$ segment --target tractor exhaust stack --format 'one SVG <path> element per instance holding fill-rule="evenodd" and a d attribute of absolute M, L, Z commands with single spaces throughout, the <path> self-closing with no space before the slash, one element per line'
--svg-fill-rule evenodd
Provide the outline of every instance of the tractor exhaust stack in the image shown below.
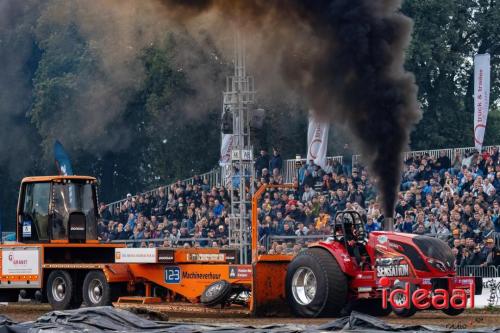
<path fill-rule="evenodd" d="M 384 220 L 384 230 L 387 231 L 394 231 L 394 218 L 392 217 L 386 217 Z"/>

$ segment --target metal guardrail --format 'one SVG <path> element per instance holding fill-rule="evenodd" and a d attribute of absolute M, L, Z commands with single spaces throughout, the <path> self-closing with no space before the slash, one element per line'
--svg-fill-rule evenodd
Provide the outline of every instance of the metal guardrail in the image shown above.
<path fill-rule="evenodd" d="M 460 148 L 450 148 L 427 150 L 414 151 L 404 152 L 404 158 L 405 160 L 411 157 L 422 156 L 425 154 L 428 154 L 432 157 L 436 158 L 440 156 L 441 152 L 445 152 L 445 155 L 449 157 L 452 163 L 458 152 L 463 157 L 465 153 L 469 153 L 475 150 L 475 147 L 462 147 Z M 296 162 L 298 160 L 292 159 L 284 161 L 284 165 L 283 176 L 285 182 L 291 182 L 293 178 L 297 175 Z M 355 166 L 359 165 L 361 159 L 361 155 L 352 155 L 352 165 Z M 491 152 L 495 148 L 500 148 L 500 145 L 484 146 L 483 148 L 489 152 Z M 336 160 L 342 163 L 342 156 L 334 156 L 326 158 L 329 160 Z M 301 158 L 299 161 L 303 162 L 307 160 Z"/>
<path fill-rule="evenodd" d="M 217 186 L 221 184 L 222 180 L 221 172 L 221 168 L 217 168 L 215 169 L 200 175 L 199 176 L 202 181 L 207 180 L 209 186 Z M 170 188 L 176 184 L 176 182 L 170 184 L 153 189 L 142 193 L 144 195 L 157 196 L 161 189 Z M 110 203 L 106 207 L 112 211 L 114 211 L 118 206 L 118 208 L 128 199 L 121 199 L 121 200 Z M 194 176 L 180 181 L 184 184 L 194 184 Z M 133 196 L 134 198 L 137 196 Z"/>
<path fill-rule="evenodd" d="M 265 246 L 267 252 L 271 249 L 271 244 L 276 241 L 282 245 L 286 243 L 291 243 L 292 245 L 299 244 L 304 244 L 309 241 L 316 241 L 323 240 L 331 236 L 328 235 L 320 235 L 292 236 L 271 235 L 269 236 L 265 236 L 260 239 L 260 244 Z"/>
<path fill-rule="evenodd" d="M 148 244 L 152 243 L 157 244 L 161 244 L 167 240 L 172 240 L 169 238 L 155 238 L 153 239 L 134 239 L 118 240 L 114 240 L 107 242 L 103 241 L 100 243 L 105 243 L 110 244 L 108 243 L 121 244 L 127 244 L 127 246 L 131 244 L 139 244 L 144 243 Z M 212 242 L 217 241 L 222 238 L 195 238 L 197 237 L 182 238 L 176 237 L 176 239 L 172 242 L 172 246 L 178 247 L 182 247 L 184 243 L 189 243 Z M 212 247 L 210 243 L 206 246 L 201 246 L 205 248 Z M 159 247 L 156 244 L 155 247 Z"/>
<path fill-rule="evenodd" d="M 468 265 L 470 266 L 458 267 L 457 268 L 457 275 L 462 276 L 475 276 L 485 278 L 500 278 L 500 266 L 486 266 L 472 265 Z"/>
<path fill-rule="evenodd" d="M 304 157 L 300 159 L 289 159 L 284 161 L 283 168 L 283 178 L 285 183 L 291 183 L 293 180 L 293 178 L 298 176 L 298 171 L 296 165 L 296 164 L 299 160 L 302 163 L 307 163 L 307 161 Z M 327 161 L 338 161 L 341 165 L 342 163 L 343 157 L 341 156 L 334 156 L 330 157 L 327 157 Z"/>

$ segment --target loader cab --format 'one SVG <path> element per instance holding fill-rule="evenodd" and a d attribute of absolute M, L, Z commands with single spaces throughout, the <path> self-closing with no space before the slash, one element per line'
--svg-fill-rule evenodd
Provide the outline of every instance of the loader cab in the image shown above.
<path fill-rule="evenodd" d="M 88 241 L 97 242 L 97 212 L 96 182 L 95 178 L 82 176 L 53 176 L 51 177 L 30 177 L 23 179 L 20 190 L 17 214 L 17 241 L 24 243 L 84 243 Z"/>

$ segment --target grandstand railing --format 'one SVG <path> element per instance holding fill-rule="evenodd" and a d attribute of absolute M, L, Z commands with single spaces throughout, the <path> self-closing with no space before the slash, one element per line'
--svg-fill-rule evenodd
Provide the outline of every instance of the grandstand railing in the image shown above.
<path fill-rule="evenodd" d="M 469 153 L 475 150 L 475 147 L 462 147 L 460 148 L 449 148 L 429 150 L 411 151 L 404 153 L 404 158 L 405 160 L 411 157 L 422 156 L 425 154 L 436 158 L 440 156 L 441 152 L 445 152 L 445 155 L 449 157 L 452 163 L 458 152 L 463 158 L 466 153 Z M 297 172 L 296 161 L 306 162 L 306 159 L 290 159 L 285 161 L 284 166 L 283 174 L 285 182 L 291 182 L 293 178 L 297 176 Z M 352 162 L 352 166 L 358 166 L 361 162 L 361 155 L 353 155 Z M 500 148 L 500 145 L 495 145 L 491 146 L 486 146 L 482 148 L 490 152 L 495 148 Z M 336 160 L 340 163 L 342 163 L 342 156 L 335 156 L 326 158 L 329 160 Z"/>
<path fill-rule="evenodd" d="M 163 238 L 141 239 L 128 239 L 122 240 L 102 241 L 101 243 L 125 244 L 129 247 L 137 247 L 134 245 L 145 243 L 148 245 L 153 242 L 156 245 L 153 247 L 161 247 L 164 241 L 168 240 L 172 242 L 172 247 L 178 248 L 183 246 L 186 243 L 190 243 L 193 247 L 195 243 L 208 242 L 207 246 L 199 246 L 202 248 L 212 248 L 212 244 L 210 242 L 218 241 L 222 238 L 199 238 L 195 237 L 183 238 L 178 237 L 173 241 L 169 238 Z M 237 247 L 232 245 L 228 245 L 225 248 L 233 249 Z M 221 248 L 220 246 L 217 248 Z"/>
<path fill-rule="evenodd" d="M 202 181 L 207 180 L 210 186 L 215 186 L 220 185 L 222 181 L 222 177 L 220 167 L 210 171 L 199 175 L 199 176 Z M 141 193 L 145 196 L 147 194 L 151 196 L 155 196 L 158 195 L 161 189 L 168 188 L 172 187 L 176 183 L 172 183 L 165 186 L 161 186 L 157 188 Z M 121 199 L 123 200 L 116 201 L 108 204 L 107 207 L 113 212 L 118 206 L 118 208 L 128 199 Z M 194 176 L 180 181 L 184 184 L 194 184 Z"/>
<path fill-rule="evenodd" d="M 471 265 L 467 265 L 469 266 L 457 267 L 457 276 L 475 276 L 485 278 L 500 278 L 500 266 L 489 266 Z"/>
<path fill-rule="evenodd" d="M 405 160 L 410 157 L 421 156 L 425 154 L 428 154 L 433 157 L 439 157 L 440 153 L 444 151 L 446 156 L 447 156 L 453 161 L 457 153 L 460 153 L 462 157 L 467 153 L 474 151 L 475 147 L 462 147 L 458 148 L 448 148 L 428 150 L 412 151 L 407 152 L 403 155 Z M 297 172 L 296 161 L 306 162 L 306 159 L 289 159 L 284 161 L 282 173 L 284 182 L 288 183 L 292 182 L 293 178 L 297 176 L 298 170 Z M 218 167 L 208 172 L 200 175 L 199 175 L 201 179 L 207 179 L 210 186 L 215 186 L 223 184 L 223 167 Z M 144 194 L 156 195 L 163 188 L 170 187 L 176 183 L 172 183 L 167 185 L 156 188 L 143 193 Z M 108 207 L 113 209 L 118 207 L 126 201 L 126 198 L 109 204 Z M 361 161 L 361 155 L 353 155 L 353 166 L 357 166 Z M 342 164 L 342 156 L 334 156 L 326 158 L 329 160 L 335 160 Z M 495 148 L 500 148 L 499 144 L 491 146 L 485 146 L 484 149 L 490 152 Z M 185 184 L 192 184 L 194 181 L 194 176 L 181 181 Z"/>
<path fill-rule="evenodd" d="M 307 161 L 304 157 L 300 159 L 289 159 L 284 161 L 283 170 L 282 169 L 284 182 L 289 183 L 293 182 L 293 178 L 298 176 L 297 162 L 306 163 L 307 163 Z M 327 157 L 328 162 L 329 161 L 337 161 L 341 164 L 342 164 L 343 158 L 342 156 L 333 156 L 331 157 Z"/>

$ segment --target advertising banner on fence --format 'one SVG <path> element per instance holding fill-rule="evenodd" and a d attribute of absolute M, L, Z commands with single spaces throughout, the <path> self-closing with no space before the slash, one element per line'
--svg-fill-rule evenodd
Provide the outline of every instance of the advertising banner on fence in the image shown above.
<path fill-rule="evenodd" d="M 475 300 L 476 308 L 500 307 L 500 278 L 490 277 L 492 278 L 482 278 L 482 287 L 481 294 L 475 296 Z"/>
<path fill-rule="evenodd" d="M 39 249 L 31 249 L 5 249 L 1 251 L 2 257 L 2 275 L 39 275 Z"/>
<path fill-rule="evenodd" d="M 310 116 L 309 122 L 308 133 L 308 142 L 307 161 L 314 160 L 314 163 L 324 168 L 326 165 L 326 158 L 328 141 L 329 123 L 321 122 L 317 121 Z"/>
<path fill-rule="evenodd" d="M 157 248 L 117 248 L 115 251 L 115 263 L 157 263 Z"/>
<path fill-rule="evenodd" d="M 482 148 L 486 128 L 489 105 L 490 83 L 490 54 L 479 54 L 475 56 L 474 63 L 474 136 L 475 148 L 480 151 Z"/>

